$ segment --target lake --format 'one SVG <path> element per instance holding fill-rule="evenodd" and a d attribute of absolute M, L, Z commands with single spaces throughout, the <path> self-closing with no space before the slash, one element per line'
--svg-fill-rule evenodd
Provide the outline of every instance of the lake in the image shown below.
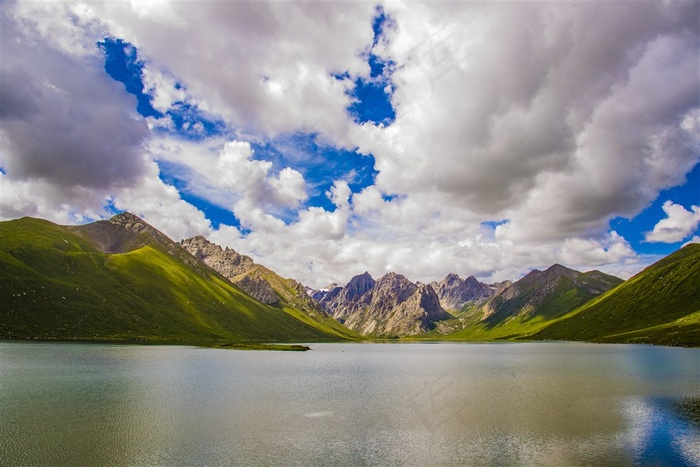
<path fill-rule="evenodd" d="M 700 349 L 571 343 L 516 343 L 482 344 L 444 343 L 366 343 L 312 344 L 309 352 L 244 351 L 173 346 L 154 346 L 0 341 L 0 465 L 553 465 L 700 465 L 700 422 L 687 415 L 687 403 L 694 400 L 696 418 L 700 393 Z"/>

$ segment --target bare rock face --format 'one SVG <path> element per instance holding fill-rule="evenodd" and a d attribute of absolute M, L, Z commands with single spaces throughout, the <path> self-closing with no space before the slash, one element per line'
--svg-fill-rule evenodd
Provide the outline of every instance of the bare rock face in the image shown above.
<path fill-rule="evenodd" d="M 256 271 L 251 274 L 245 274 L 234 283 L 245 292 L 265 304 L 273 304 L 278 302 L 280 298 L 269 283 Z"/>
<path fill-rule="evenodd" d="M 138 217 L 128 212 L 124 212 L 109 219 L 70 228 L 89 240 L 101 252 L 110 254 L 115 253 L 126 253 L 142 247 L 150 243 L 156 244 L 166 248 L 174 243 L 173 241 Z"/>
<path fill-rule="evenodd" d="M 474 276 L 470 276 L 466 279 L 462 279 L 456 274 L 448 274 L 441 282 L 431 284 L 435 290 L 440 300 L 441 305 L 446 309 L 451 310 L 460 310 L 468 303 L 475 303 L 490 297 L 494 294 L 494 290 L 486 284 L 480 282 Z"/>
<path fill-rule="evenodd" d="M 239 254 L 228 247 L 224 249 L 218 245 L 210 242 L 203 236 L 198 236 L 183 240 L 180 243 L 183 248 L 188 251 L 199 260 L 202 261 L 225 277 L 230 280 L 249 271 L 255 264 L 251 258 L 247 256 Z"/>
<path fill-rule="evenodd" d="M 181 240 L 182 247 L 198 259 L 216 271 L 251 296 L 266 304 L 282 303 L 298 309 L 312 317 L 328 319 L 328 314 L 318 302 L 308 295 L 307 288 L 295 280 L 283 278 L 270 269 L 256 263 L 249 257 L 238 253 L 230 248 L 224 248 L 211 242 L 201 236 Z"/>
<path fill-rule="evenodd" d="M 266 281 L 261 272 L 257 270 L 257 266 L 250 257 L 239 254 L 231 248 L 225 248 L 210 242 L 201 235 L 180 241 L 181 246 L 195 257 L 216 271 L 248 294 L 265 304 L 276 304 L 280 299 L 270 283 Z"/>
<path fill-rule="evenodd" d="M 353 300 L 361 296 L 374 287 L 376 283 L 369 273 L 365 272 L 363 274 L 353 277 L 350 282 L 346 285 L 344 293 L 347 300 Z"/>
<path fill-rule="evenodd" d="M 496 294 L 511 286 L 513 283 L 509 280 L 504 280 L 506 281 L 491 283 L 493 284 L 488 284 L 489 288 Z"/>
<path fill-rule="evenodd" d="M 371 291 L 374 286 L 375 282 L 367 272 L 361 275 L 353 277 L 346 287 L 332 286 L 324 291 L 320 296 L 320 303 L 323 308 L 342 324 L 346 324 L 348 317 L 357 312 L 367 307 L 372 297 Z"/>
<path fill-rule="evenodd" d="M 321 303 L 332 316 L 351 329 L 365 335 L 388 336 L 401 336 L 414 335 L 433 329 L 436 321 L 452 318 L 440 305 L 438 296 L 430 285 L 412 283 L 402 275 L 390 272 L 376 281 L 367 273 L 352 278 L 346 287 L 337 287 L 330 290 L 322 297 Z"/>

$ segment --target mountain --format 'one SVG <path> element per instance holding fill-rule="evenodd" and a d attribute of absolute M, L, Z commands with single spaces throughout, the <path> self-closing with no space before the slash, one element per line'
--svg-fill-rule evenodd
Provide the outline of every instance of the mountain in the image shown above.
<path fill-rule="evenodd" d="M 487 339 L 513 337 L 532 332 L 539 329 L 554 319 L 563 315 L 623 282 L 621 279 L 596 271 L 582 273 L 556 264 L 543 271 L 534 270 L 516 282 L 504 288 L 483 302 L 467 307 L 464 312 L 458 315 L 462 329 L 450 335 L 450 338 L 475 339 Z"/>
<path fill-rule="evenodd" d="M 333 317 L 349 328 L 363 335 L 382 336 L 406 336 L 415 335 L 434 329 L 437 321 L 453 318 L 440 305 L 438 296 L 430 285 L 413 283 L 400 274 L 388 273 L 376 281 L 366 272 L 353 278 L 345 287 L 336 287 L 319 294 L 320 302 Z"/>
<path fill-rule="evenodd" d="M 443 308 L 449 310 L 461 310 L 466 304 L 478 302 L 495 294 L 495 292 L 489 285 L 479 282 L 474 276 L 470 276 L 466 279 L 462 279 L 456 274 L 448 274 L 442 281 L 430 283 L 439 297 L 440 303 Z"/>
<path fill-rule="evenodd" d="M 202 235 L 180 241 L 180 246 L 186 251 L 216 271 L 245 292 L 263 303 L 270 305 L 275 304 L 290 309 L 299 311 L 310 318 L 316 323 L 321 323 L 334 332 L 351 337 L 354 334 L 331 317 L 318 302 L 309 296 L 304 286 L 295 280 L 283 278 L 271 270 L 261 265 L 256 264 L 250 257 L 238 253 L 230 248 L 224 248 L 207 240 Z"/>
<path fill-rule="evenodd" d="M 513 284 L 510 280 L 505 280 L 505 281 L 488 284 L 489 288 L 495 293 L 499 293 L 499 292 Z"/>
<path fill-rule="evenodd" d="M 44 220 L 29 218 L 0 222 L 0 299 L 3 305 L 0 311 L 0 338 L 13 338 L 208 341 L 220 340 L 289 342 L 333 339 L 344 336 L 336 328 L 315 320 L 298 310 L 278 304 L 274 306 L 264 304 L 246 294 L 208 266 L 198 260 L 166 236 L 136 216 L 124 212 L 109 220 L 76 227 L 60 226 Z"/>
<path fill-rule="evenodd" d="M 583 273 L 555 264 L 544 271 L 534 270 L 518 281 L 502 290 L 491 299 L 486 302 L 481 309 L 484 317 L 484 321 L 490 325 L 498 325 L 514 317 L 533 318 L 539 316 L 549 319 L 565 314 L 580 305 L 623 282 L 621 279 L 596 271 Z"/>
<path fill-rule="evenodd" d="M 606 342 L 632 342 L 690 346 L 700 346 L 700 244 L 690 244 L 645 269 L 619 286 L 577 308 L 529 337 L 535 339 L 575 340 Z"/>

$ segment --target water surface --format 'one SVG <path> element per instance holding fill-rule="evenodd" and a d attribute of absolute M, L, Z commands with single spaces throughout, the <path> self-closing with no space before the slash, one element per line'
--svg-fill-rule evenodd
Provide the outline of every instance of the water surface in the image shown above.
<path fill-rule="evenodd" d="M 700 396 L 700 349 L 567 343 L 469 344 L 452 343 L 368 344 L 312 344 L 309 352 L 242 351 L 185 347 L 5 342 L 0 342 L 0 465 L 515 465 L 700 465 L 700 426 L 677 409 L 678 405 Z"/>

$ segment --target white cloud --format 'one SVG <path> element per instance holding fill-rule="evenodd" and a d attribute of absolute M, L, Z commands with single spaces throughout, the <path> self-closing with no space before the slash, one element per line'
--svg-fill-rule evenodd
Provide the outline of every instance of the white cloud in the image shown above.
<path fill-rule="evenodd" d="M 269 182 L 271 186 L 275 191 L 278 202 L 283 206 L 296 207 L 303 201 L 307 199 L 306 184 L 302 174 L 289 167 L 287 167 L 280 171 L 277 176 L 270 178 Z"/>
<path fill-rule="evenodd" d="M 673 243 L 680 242 L 687 238 L 695 232 L 700 222 L 700 206 L 691 206 L 691 210 L 686 210 L 682 205 L 676 204 L 669 200 L 663 204 L 662 208 L 666 215 L 666 218 L 662 219 L 654 226 L 653 230 L 645 234 L 645 241 L 650 242 Z"/>
<path fill-rule="evenodd" d="M 140 54 L 147 62 L 149 84 L 158 84 L 159 77 L 171 75 L 187 85 L 187 92 L 203 109 L 223 116 L 240 131 L 250 134 L 274 135 L 304 129 L 319 132 L 333 141 L 348 143 L 343 136 L 351 122 L 345 110 L 351 99 L 346 93 L 350 84 L 349 80 L 337 79 L 332 75 L 348 72 L 352 75 L 368 74 L 369 68 L 360 55 L 372 41 L 371 21 L 375 7 L 370 4 L 317 3 L 308 5 L 295 3 L 169 2 L 148 3 L 146 9 L 141 2 L 123 3 L 90 3 L 84 8 L 97 18 L 111 33 L 136 45 Z M 49 40 L 52 30 L 68 28 L 72 18 L 58 8 L 51 17 L 43 20 L 52 26 L 36 32 Z M 156 91 L 157 106 L 171 98 Z M 23 6 L 21 10 L 27 18 L 37 9 Z"/>
<path fill-rule="evenodd" d="M 686 246 L 690 244 L 696 243 L 700 243 L 700 236 L 696 235 L 689 240 L 682 246 Z"/>
<path fill-rule="evenodd" d="M 144 92 L 148 93 L 152 98 L 151 103 L 154 108 L 163 113 L 170 109 L 175 103 L 182 102 L 186 102 L 188 97 L 183 87 L 177 86 L 174 77 L 160 70 L 146 64 L 142 69 L 143 76 Z"/>
<path fill-rule="evenodd" d="M 203 232 L 282 273 L 316 286 L 345 281 L 366 269 L 376 276 L 393 269 L 415 280 L 431 281 L 451 272 L 494 280 L 515 279 L 532 268 L 559 262 L 583 270 L 594 267 L 628 276 L 651 259 L 636 254 L 628 242 L 608 227 L 611 217 L 634 217 L 665 188 L 682 184 L 700 155 L 700 51 L 697 2 L 551 3 L 385 3 L 385 10 L 396 22 L 373 52 L 395 63 L 391 98 L 397 118 L 390 126 L 356 125 L 347 113 L 353 77 L 370 73 L 365 54 L 372 41 L 373 4 L 317 3 L 153 2 L 83 4 L 22 2 L 3 5 L 2 144 L 2 217 L 35 215 L 69 223 L 105 215 L 106 202 L 141 215 L 175 239 Z M 175 124 L 167 119 L 145 121 L 134 114 L 135 100 L 105 74 L 96 42 L 111 34 L 134 44 L 145 63 L 144 82 L 156 108 L 162 112 L 183 101 L 225 121 L 232 134 L 195 142 L 156 131 Z M 310 190 L 304 175 L 307 153 L 289 146 L 296 132 L 319 133 L 319 141 L 375 155 L 376 183 L 352 192 L 353 180 L 324 180 L 333 210 L 305 206 Z M 226 225 L 214 231 L 203 213 L 181 199 L 176 189 L 162 182 L 154 160 L 188 192 L 236 214 L 247 233 Z M 649 235 L 648 240 L 694 233 L 678 214 L 670 214 Z M 263 142 L 286 154 L 290 168 L 254 156 L 250 144 Z"/>
<path fill-rule="evenodd" d="M 106 192 L 77 187 L 67 193 L 61 187 L 57 187 L 45 179 L 33 180 L 16 180 L 7 175 L 0 172 L 0 220 L 8 220 L 26 216 L 42 218 L 60 224 L 71 224 L 82 223 L 90 219 L 99 219 L 104 213 L 103 206 L 106 201 Z"/>
<path fill-rule="evenodd" d="M 397 120 L 386 130 L 366 125 L 358 135 L 361 150 L 373 153 L 377 160 L 377 188 L 388 193 L 421 194 L 438 210 L 447 204 L 483 214 L 485 218 L 511 218 L 511 234 L 519 239 L 596 234 L 605 231 L 609 219 L 618 215 L 631 216 L 643 209 L 661 189 L 681 183 L 686 173 L 697 163 L 697 132 L 682 122 L 693 122 L 698 113 L 698 54 L 697 25 L 685 18 L 697 5 L 617 4 L 609 8 L 589 3 L 574 7 L 553 3 L 504 5 L 456 4 L 387 6 L 400 24 L 388 52 L 402 64 L 395 73 Z M 637 22 L 628 21 L 632 13 Z"/>
<path fill-rule="evenodd" d="M 346 209 L 349 207 L 350 197 L 352 193 L 350 188 L 347 182 L 343 180 L 336 180 L 330 190 L 326 194 L 333 203 L 337 208 Z"/>
<path fill-rule="evenodd" d="M 128 211 L 142 218 L 156 227 L 175 241 L 195 235 L 208 235 L 211 231 L 211 224 L 198 209 L 182 200 L 178 192 L 174 187 L 164 184 L 158 177 L 158 168 L 154 162 L 149 167 L 150 176 L 144 176 L 137 184 L 119 191 L 111 200 L 114 207 L 118 210 Z"/>

